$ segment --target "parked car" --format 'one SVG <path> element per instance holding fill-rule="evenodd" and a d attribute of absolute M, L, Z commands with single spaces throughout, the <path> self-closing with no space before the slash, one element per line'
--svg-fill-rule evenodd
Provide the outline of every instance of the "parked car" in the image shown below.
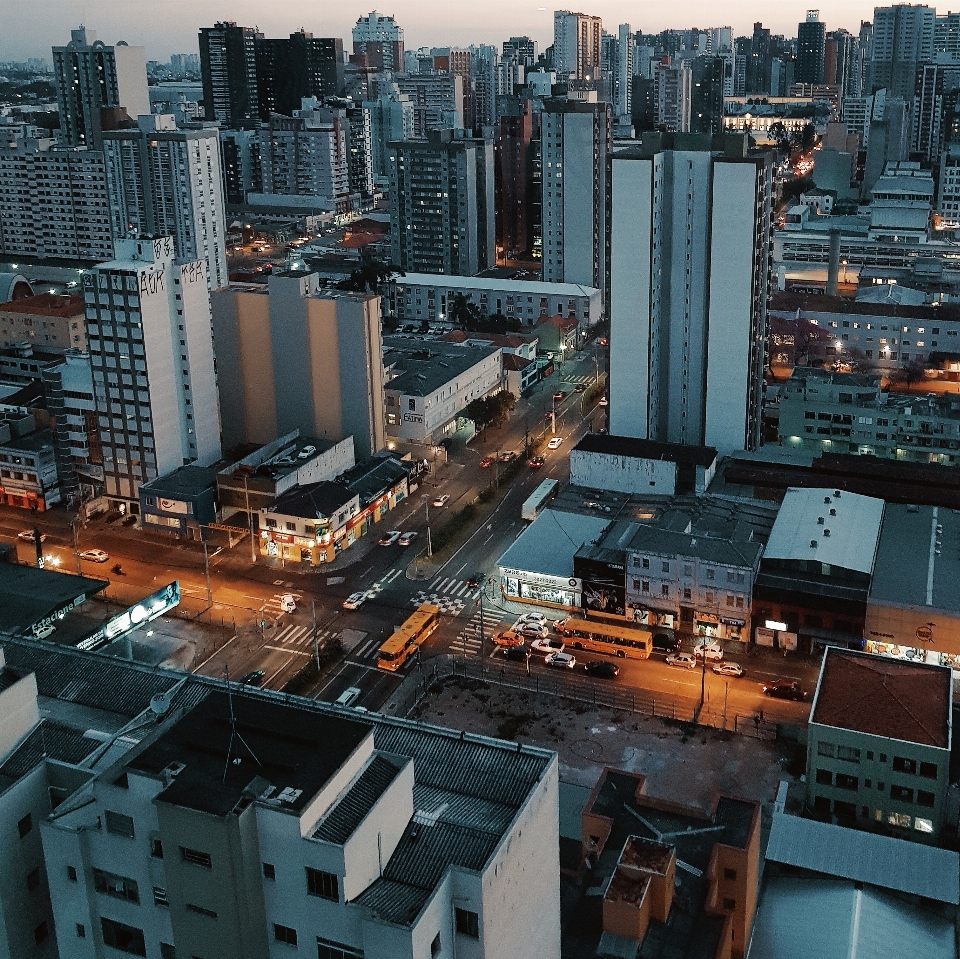
<path fill-rule="evenodd" d="M 245 675 L 241 680 L 241 684 L 246 685 L 261 686 L 264 680 L 264 670 L 256 670 Z"/>
<path fill-rule="evenodd" d="M 515 646 L 513 647 L 503 647 L 503 654 L 506 659 L 512 661 L 527 661 L 531 655 L 531 651 L 524 646 Z"/>
<path fill-rule="evenodd" d="M 281 595 L 280 602 L 280 607 L 282 612 L 291 613 L 296 611 L 296 598 L 293 594 L 288 593 Z"/>
<path fill-rule="evenodd" d="M 352 705 L 361 695 L 361 689 L 357 687 L 347 687 L 335 701 L 335 704 L 348 707 Z"/>
<path fill-rule="evenodd" d="M 719 661 L 723 659 L 723 649 L 718 643 L 700 643 L 695 647 L 694 654 L 696 658 L 705 657 L 707 661 Z"/>
<path fill-rule="evenodd" d="M 544 637 L 536 639 L 531 643 L 530 647 L 532 651 L 540 653 L 550 653 L 561 652 L 565 649 L 565 645 L 562 639 Z"/>
<path fill-rule="evenodd" d="M 366 591 L 359 591 L 351 594 L 348 598 L 343 601 L 342 606 L 344 609 L 351 610 L 355 610 L 359 608 L 368 597 Z"/>
<path fill-rule="evenodd" d="M 50 624 L 46 625 L 34 627 L 33 634 L 36 638 L 45 639 L 56 633 L 56 628 Z"/>
<path fill-rule="evenodd" d="M 556 652 L 546 656 L 544 661 L 546 666 L 551 667 L 573 669 L 576 664 L 576 660 L 573 655 L 565 652 Z"/>
<path fill-rule="evenodd" d="M 532 469 L 537 469 L 542 468 L 545 462 L 544 457 L 540 456 L 535 456 L 528 461 L 528 467 Z"/>
<path fill-rule="evenodd" d="M 617 664 L 606 661 L 589 662 L 585 666 L 585 671 L 587 674 L 601 678 L 614 679 L 619 675 L 620 668 Z"/>
<path fill-rule="evenodd" d="M 524 637 L 517 632 L 510 630 L 506 630 L 493 635 L 492 640 L 495 645 L 503 647 L 509 647 L 520 646 L 525 643 Z"/>
<path fill-rule="evenodd" d="M 606 397 L 602 397 L 599 401 L 598 405 L 602 407 L 607 407 L 608 405 L 608 401 Z"/>
<path fill-rule="evenodd" d="M 743 675 L 743 669 L 739 664 L 729 661 L 711 667 L 713 673 L 723 676 L 739 677 Z"/>
<path fill-rule="evenodd" d="M 695 668 L 697 664 L 693 656 L 686 653 L 671 653 L 666 658 L 667 665 L 685 668 Z"/>
<path fill-rule="evenodd" d="M 550 450 L 555 450 L 559 448 L 562 444 L 563 440 L 561 436 L 555 436 L 547 443 L 547 448 Z"/>
<path fill-rule="evenodd" d="M 390 546 L 397 542 L 402 534 L 397 530 L 391 530 L 382 535 L 378 540 L 378 544 L 382 546 Z"/>
<path fill-rule="evenodd" d="M 17 538 L 22 541 L 33 543 L 35 539 L 33 530 L 23 530 L 17 534 Z M 40 543 L 44 543 L 47 537 L 45 533 L 40 533 Z"/>
<path fill-rule="evenodd" d="M 316 447 L 311 445 L 307 445 L 297 454 L 299 459 L 306 459 L 312 456 L 316 453 Z"/>
<path fill-rule="evenodd" d="M 102 550 L 98 549 L 89 549 L 80 552 L 79 555 L 81 560 L 98 563 L 106 563 L 110 559 L 109 554 Z"/>
<path fill-rule="evenodd" d="M 409 531 L 402 534 L 399 538 L 398 542 L 400 546 L 409 546 L 418 536 L 418 532 L 414 531 Z"/>
<path fill-rule="evenodd" d="M 492 464 L 493 460 L 489 457 L 482 457 L 479 461 L 479 466 L 482 468 L 489 468 Z"/>
<path fill-rule="evenodd" d="M 652 642 L 652 649 L 656 651 L 669 653 L 678 651 L 680 647 L 680 640 L 674 635 L 661 632 L 654 634 Z"/>
<path fill-rule="evenodd" d="M 807 694 L 796 681 L 777 681 L 763 685 L 763 693 L 769 697 L 799 701 L 805 701 L 807 698 Z"/>
<path fill-rule="evenodd" d="M 433 500 L 431 505 L 436 508 L 440 508 L 446 505 L 446 504 L 450 499 L 450 494 L 443 494 L 438 496 Z"/>
<path fill-rule="evenodd" d="M 479 571 L 468 576 L 465 581 L 468 587 L 478 588 L 484 580 L 484 574 Z"/>

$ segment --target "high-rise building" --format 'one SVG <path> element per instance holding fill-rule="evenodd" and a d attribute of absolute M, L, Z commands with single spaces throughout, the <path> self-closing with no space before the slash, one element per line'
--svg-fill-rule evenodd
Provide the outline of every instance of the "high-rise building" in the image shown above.
<path fill-rule="evenodd" d="M 935 19 L 934 50 L 938 52 L 948 53 L 955 58 L 960 58 L 960 13 L 951 12 L 944 15 L 937 15 Z"/>
<path fill-rule="evenodd" d="M 338 38 L 316 38 L 310 33 L 301 30 L 285 38 L 270 38 L 258 37 L 255 42 L 255 55 L 260 119 L 267 123 L 275 113 L 290 117 L 300 106 L 303 98 L 314 97 L 322 102 L 325 97 L 341 95 L 344 87 L 344 71 L 342 41 Z"/>
<path fill-rule="evenodd" d="M 214 26 L 201 28 L 199 35 L 200 63 L 203 92 L 204 116 L 207 121 L 216 121 L 228 127 L 240 127 L 257 122 L 259 106 L 255 54 L 255 42 L 258 35 L 255 29 L 238 25 L 234 22 L 217 22 Z"/>
<path fill-rule="evenodd" d="M 401 93 L 395 82 L 379 84 L 377 99 L 364 101 L 363 105 L 369 114 L 373 177 L 377 185 L 384 187 L 389 183 L 390 153 L 389 144 L 394 141 L 414 139 L 414 108 L 408 95 Z"/>
<path fill-rule="evenodd" d="M 872 46 L 867 94 L 885 87 L 888 97 L 912 103 L 915 90 L 916 73 L 920 64 L 933 60 L 936 11 L 934 7 L 909 4 L 899 4 L 889 7 L 877 7 L 874 11 Z"/>
<path fill-rule="evenodd" d="M 687 135 L 651 135 L 644 145 L 616 152 L 611 157 L 609 191 L 610 241 L 607 308 L 610 319 L 610 433 L 618 435 L 717 448 L 722 453 L 756 448 L 760 442 L 764 339 L 771 258 L 771 154 L 748 151 L 746 135 L 727 135 L 722 152 L 713 149 L 714 137 Z"/>
<path fill-rule="evenodd" d="M 601 63 L 602 20 L 598 17 L 567 11 L 554 11 L 554 24 L 553 65 L 559 80 L 563 82 L 570 78 L 580 81 L 598 79 Z"/>
<path fill-rule="evenodd" d="M 53 139 L 39 140 L 17 140 L 12 145 L 0 148 L 0 255 L 95 261 L 113 258 L 114 245 L 103 153 L 91 149 L 55 147 Z"/>
<path fill-rule="evenodd" d="M 607 159 L 612 147 L 612 129 L 610 104 L 597 101 L 595 93 L 590 100 L 551 98 L 544 101 L 541 115 L 542 211 L 542 279 L 547 282 L 575 283 L 602 289 L 606 259 L 606 213 L 604 201 L 606 186 Z"/>
<path fill-rule="evenodd" d="M 205 266 L 204 277 L 211 290 L 228 282 L 226 258 L 226 227 L 219 132 L 215 127 L 178 130 L 172 115 L 148 115 L 139 117 L 137 129 L 111 132 L 104 136 L 104 152 L 114 234 L 117 239 L 136 234 L 143 236 L 172 236 L 178 258 L 182 260 L 202 260 Z"/>
<path fill-rule="evenodd" d="M 392 262 L 407 272 L 442 273 L 473 275 L 495 264 L 494 153 L 492 141 L 462 137 L 462 131 L 431 131 L 424 141 L 398 141 L 391 144 L 390 199 Z"/>
<path fill-rule="evenodd" d="M 918 68 L 912 110 L 911 152 L 920 156 L 923 161 L 934 164 L 938 163 L 944 137 L 942 122 L 944 117 L 944 91 L 948 89 L 947 78 L 951 81 L 948 86 L 955 88 L 960 77 L 960 71 L 955 67 L 951 69 L 937 63 L 925 63 Z"/>
<path fill-rule="evenodd" d="M 618 29 L 618 34 L 616 42 L 616 53 L 613 64 L 612 89 L 614 115 L 619 118 L 631 115 L 632 101 L 633 51 L 634 44 L 630 24 L 621 24 Z"/>
<path fill-rule="evenodd" d="M 825 39 L 825 24 L 819 20 L 819 10 L 808 10 L 805 21 L 798 25 L 796 65 L 794 79 L 797 83 L 824 84 Z"/>
<path fill-rule="evenodd" d="M 503 56 L 507 57 L 513 54 L 515 58 L 526 67 L 533 67 L 537 60 L 537 41 L 525 36 L 511 37 L 508 41 L 504 41 L 502 47 Z"/>
<path fill-rule="evenodd" d="M 498 261 L 518 253 L 523 254 L 531 249 L 533 240 L 533 159 L 531 146 L 533 137 L 534 119 L 531 101 L 513 99 L 504 102 L 505 113 L 499 117 L 495 147 L 496 244 Z"/>
<path fill-rule="evenodd" d="M 857 38 L 844 29 L 829 32 L 826 38 L 825 53 L 824 84 L 837 86 L 841 106 L 846 96 L 859 97 L 862 86 Z"/>
<path fill-rule="evenodd" d="M 367 57 L 370 66 L 377 71 L 391 71 L 398 73 L 404 71 L 404 38 L 403 29 L 396 24 L 394 18 L 381 16 L 375 10 L 365 17 L 359 18 L 352 30 L 353 46 L 353 54 Z"/>
<path fill-rule="evenodd" d="M 88 337 L 102 448 L 105 493 L 112 504 L 137 512 L 139 486 L 185 464 L 212 465 L 221 455 L 219 412 L 214 361 L 210 303 L 204 260 L 177 259 L 171 236 L 117 240 L 116 259 L 99 264 L 83 277 Z"/>
<path fill-rule="evenodd" d="M 464 129 L 466 112 L 463 76 L 444 72 L 440 73 L 399 75 L 394 78 L 399 93 L 408 97 L 413 107 L 414 138 L 425 139 L 429 131 L 449 129 Z"/>
<path fill-rule="evenodd" d="M 692 71 L 688 60 L 674 61 L 669 57 L 665 57 L 654 67 L 653 88 L 653 97 L 657 127 L 669 132 L 688 132 L 690 128 L 692 101 Z"/>
<path fill-rule="evenodd" d="M 719 56 L 699 56 L 690 61 L 690 70 L 691 90 L 689 132 L 702 134 L 720 133 L 722 129 L 724 93 L 727 68 L 730 62 L 729 57 Z"/>
<path fill-rule="evenodd" d="M 380 299 L 375 295 L 321 292 L 318 274 L 301 270 L 272 274 L 267 292 L 232 286 L 213 293 L 213 321 L 225 445 L 269 442 L 298 428 L 302 434 L 336 442 L 352 436 L 356 455 L 361 459 L 371 456 L 386 446 Z"/>
<path fill-rule="evenodd" d="M 753 33 L 750 44 L 750 50 L 746 65 L 745 88 L 745 93 L 770 93 L 771 43 L 770 31 L 759 22 L 754 24 Z"/>
<path fill-rule="evenodd" d="M 237 130 L 221 129 L 220 133 L 224 191 L 225 201 L 228 205 L 244 205 L 248 193 L 262 193 L 263 189 L 260 156 L 260 146 L 259 131 L 252 129 Z"/>
<path fill-rule="evenodd" d="M 133 118 L 150 112 L 146 73 L 144 48 L 120 43 L 110 47 L 97 40 L 94 32 L 81 27 L 71 31 L 71 42 L 65 46 L 53 48 L 54 78 L 56 82 L 62 141 L 66 145 L 99 148 L 103 131 L 114 128 L 126 117 Z"/>
<path fill-rule="evenodd" d="M 373 162 L 373 151 L 371 133 L 370 111 L 364 105 L 356 105 L 343 110 L 346 122 L 346 142 L 349 188 L 350 193 L 370 198 L 374 191 Z"/>

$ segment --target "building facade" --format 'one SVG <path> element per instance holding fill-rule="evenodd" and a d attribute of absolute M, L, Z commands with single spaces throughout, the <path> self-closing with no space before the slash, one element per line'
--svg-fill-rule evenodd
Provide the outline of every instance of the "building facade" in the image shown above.
<path fill-rule="evenodd" d="M 209 121 L 217 121 L 225 127 L 239 127 L 255 123 L 258 117 L 258 93 L 255 51 L 257 32 L 254 28 L 239 26 L 234 22 L 217 22 L 214 26 L 201 28 L 199 34 L 200 65 L 203 88 L 204 118 Z"/>
<path fill-rule="evenodd" d="M 587 80 L 598 80 L 601 67 L 602 18 L 584 14 L 562 10 L 554 12 L 554 31 L 553 66 L 558 76 L 564 79 Z"/>
<path fill-rule="evenodd" d="M 374 11 L 364 17 L 359 17 L 352 30 L 353 50 L 355 55 L 366 57 L 371 68 L 379 72 L 385 71 L 402 72 L 404 68 L 404 33 L 402 27 L 398 26 L 393 16 L 383 16 Z"/>
<path fill-rule="evenodd" d="M 872 37 L 872 48 L 868 73 L 868 88 L 864 92 L 868 94 L 885 88 L 889 97 L 912 102 L 914 93 L 917 70 L 920 64 L 934 60 L 935 8 L 919 4 L 898 4 L 892 6 L 875 8 Z"/>
<path fill-rule="evenodd" d="M 44 349 L 86 351 L 86 331 L 83 300 L 79 295 L 44 293 L 0 305 L 0 348 L 6 348 L 25 343 Z"/>

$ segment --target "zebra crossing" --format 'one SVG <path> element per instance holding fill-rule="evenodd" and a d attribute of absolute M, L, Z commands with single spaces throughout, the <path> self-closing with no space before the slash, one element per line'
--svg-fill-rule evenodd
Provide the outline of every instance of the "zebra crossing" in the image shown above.
<path fill-rule="evenodd" d="M 591 385 L 595 382 L 595 378 L 593 375 L 585 374 L 586 375 L 572 376 L 563 376 L 561 382 L 562 385 L 566 385 L 570 384 L 575 385 Z"/>
<path fill-rule="evenodd" d="M 404 574 L 403 568 L 391 568 L 383 573 L 379 579 L 369 586 L 366 590 L 368 598 L 373 598 L 388 587 L 389 585 Z"/>
<path fill-rule="evenodd" d="M 426 603 L 438 606 L 443 613 L 450 615 L 459 615 L 466 606 L 476 598 L 476 587 L 469 586 L 462 580 L 449 577 L 438 577 L 424 590 L 418 591 L 411 599 L 411 605 L 416 606 Z"/>
<path fill-rule="evenodd" d="M 483 655 L 481 631 L 481 625 L 484 637 L 489 637 L 500 628 L 501 623 L 498 617 L 492 616 L 489 611 L 485 611 L 483 616 L 478 608 L 457 638 L 450 645 L 451 651 L 464 655 L 478 656 Z"/>
<path fill-rule="evenodd" d="M 289 624 L 274 635 L 268 636 L 269 642 L 264 648 L 288 652 L 300 652 L 310 656 L 313 647 L 312 630 L 311 626 Z M 321 645 L 334 634 L 331 630 L 325 629 L 317 632 L 317 644 Z"/>

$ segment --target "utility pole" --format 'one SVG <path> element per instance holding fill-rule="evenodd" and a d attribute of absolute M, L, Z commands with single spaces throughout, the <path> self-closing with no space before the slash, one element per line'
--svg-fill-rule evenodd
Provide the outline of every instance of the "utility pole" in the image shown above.
<path fill-rule="evenodd" d="M 430 499 L 428 494 L 424 494 L 425 503 L 427 538 L 427 557 L 432 559 L 432 543 L 429 512 Z"/>
<path fill-rule="evenodd" d="M 248 521 L 251 545 L 251 563 L 256 564 L 256 543 L 254 535 L 253 520 L 250 505 L 248 481 L 248 475 L 244 472 L 244 482 L 246 505 L 246 510 L 248 517 Z"/>
<path fill-rule="evenodd" d="M 78 533 L 78 524 L 80 517 L 79 512 L 71 524 L 73 537 L 73 548 L 77 575 L 82 576 L 82 568 L 79 554 Z"/>
<path fill-rule="evenodd" d="M 316 603 L 315 599 L 311 599 L 312 629 L 312 638 L 316 667 L 319 673 L 320 666 L 319 653 L 319 649 L 317 637 L 316 610 Z"/>
<path fill-rule="evenodd" d="M 701 657 L 701 692 L 699 710 L 702 710 L 705 700 L 705 683 L 706 661 L 706 648 L 704 644 L 704 647 L 701 651 L 703 655 Z"/>
<path fill-rule="evenodd" d="M 482 658 L 484 653 L 485 639 L 484 618 L 483 601 L 484 593 L 483 584 L 481 583 L 479 591 L 480 613 L 480 635 L 481 643 L 478 652 L 478 656 Z"/>
<path fill-rule="evenodd" d="M 206 540 L 203 541 L 204 556 L 205 578 L 208 608 L 212 607 L 212 591 L 210 575 L 208 548 Z"/>

